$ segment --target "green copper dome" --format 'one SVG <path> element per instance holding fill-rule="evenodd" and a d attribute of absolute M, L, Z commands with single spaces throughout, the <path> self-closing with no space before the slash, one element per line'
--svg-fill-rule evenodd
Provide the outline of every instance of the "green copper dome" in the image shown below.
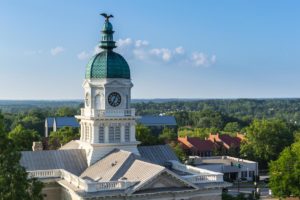
<path fill-rule="evenodd" d="M 87 65 L 86 70 L 86 79 L 99 78 L 119 78 L 130 79 L 130 71 L 129 66 L 124 58 L 119 54 L 112 51 L 109 51 L 105 50 L 97 54 L 91 59 Z"/>
<path fill-rule="evenodd" d="M 106 18 L 104 25 L 102 29 L 102 39 L 99 45 L 99 47 L 103 49 L 103 51 L 97 54 L 91 58 L 86 67 L 86 72 L 85 79 L 91 79 L 95 78 L 99 79 L 104 78 L 119 78 L 130 79 L 130 71 L 129 66 L 125 59 L 119 54 L 114 52 L 113 49 L 116 48 L 115 43 L 113 40 L 113 33 L 114 33 L 112 24 L 109 22 L 109 18 L 114 16 L 110 15 L 109 17 L 106 13 L 100 14 Z"/>

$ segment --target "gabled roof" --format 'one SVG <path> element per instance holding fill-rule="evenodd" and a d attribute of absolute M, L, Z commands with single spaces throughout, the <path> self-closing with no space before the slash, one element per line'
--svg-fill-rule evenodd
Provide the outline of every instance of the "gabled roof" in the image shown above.
<path fill-rule="evenodd" d="M 71 141 L 67 143 L 58 149 L 61 149 L 59 150 L 70 149 L 79 149 L 80 144 L 76 141 L 78 140 L 71 140 Z"/>
<path fill-rule="evenodd" d="M 177 157 L 169 145 L 154 145 L 152 146 L 138 146 L 138 150 L 141 156 L 146 159 L 149 160 L 154 163 L 161 165 L 165 165 L 166 162 L 170 160 L 174 160 L 179 161 Z"/>
<path fill-rule="evenodd" d="M 79 127 L 79 124 L 76 118 L 74 117 L 48 117 L 47 116 L 46 121 L 48 128 L 52 128 L 54 125 L 55 122 L 56 126 L 57 127 L 59 128 L 67 126 L 68 127 L 72 127 L 76 128 Z"/>
<path fill-rule="evenodd" d="M 95 181 L 108 181 L 117 180 L 122 177 L 122 176 L 128 169 L 131 165 L 130 164 L 135 159 L 135 155 L 130 152 L 124 151 L 117 149 L 115 149 L 104 157 L 105 158 L 102 158 L 94 164 L 87 168 L 80 176 L 81 178 L 88 179 Z M 115 176 L 117 172 L 118 172 L 119 176 Z M 129 166 L 128 164 L 126 165 L 126 161 L 127 163 L 129 162 Z M 118 171 L 123 171 L 123 173 L 121 173 Z"/>
<path fill-rule="evenodd" d="M 164 167 L 160 165 L 152 163 L 143 158 L 142 157 L 130 152 L 117 149 L 114 149 L 103 158 L 91 166 L 86 169 L 80 176 L 81 178 L 86 179 L 92 181 L 109 181 L 126 180 L 136 182 L 131 189 L 131 193 L 138 190 L 147 183 L 157 177 L 163 172 L 173 177 L 178 181 L 185 185 L 185 187 L 196 188 L 194 185 L 186 181 L 180 177 Z"/>
<path fill-rule="evenodd" d="M 20 163 L 24 168 L 25 166 L 26 171 L 40 170 L 55 169 L 64 169 L 76 175 L 78 175 L 82 173 L 87 167 L 87 163 L 85 151 L 80 149 L 74 149 L 70 150 L 65 150 L 31 151 L 22 151 L 21 154 L 21 158 Z"/>
<path fill-rule="evenodd" d="M 168 125 L 171 126 L 175 126 L 177 125 L 176 120 L 174 116 L 142 116 L 141 118 L 137 120 L 137 122 L 142 124 L 146 126 L 164 126 Z"/>
<path fill-rule="evenodd" d="M 181 138 L 178 138 L 178 141 L 182 143 L 186 148 L 194 148 L 199 151 L 213 151 L 214 147 L 215 149 L 215 145 L 212 141 L 208 140 L 201 140 L 200 138 L 192 137 L 185 137 Z"/>
<path fill-rule="evenodd" d="M 240 146 L 240 140 L 241 142 L 240 138 L 236 137 L 230 137 L 232 136 L 225 134 L 223 134 L 219 136 L 220 139 L 229 146 L 233 146 L 232 145 L 237 147 Z"/>

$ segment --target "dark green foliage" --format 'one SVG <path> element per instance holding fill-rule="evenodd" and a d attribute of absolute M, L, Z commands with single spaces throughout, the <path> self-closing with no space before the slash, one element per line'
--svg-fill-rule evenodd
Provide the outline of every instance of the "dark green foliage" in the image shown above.
<path fill-rule="evenodd" d="M 55 132 L 51 132 L 50 135 L 49 145 L 50 149 L 57 149 L 61 147 L 63 145 L 73 140 L 79 139 L 80 135 L 78 131 L 78 128 L 64 127 L 60 129 L 59 129 Z"/>
<path fill-rule="evenodd" d="M 17 125 L 8 135 L 8 136 L 14 143 L 19 151 L 30 150 L 32 149 L 32 146 L 33 142 L 38 141 L 41 139 L 37 131 L 32 130 L 28 129 L 26 129 L 21 125 Z"/>
<path fill-rule="evenodd" d="M 194 111 L 213 110 L 224 114 L 230 116 L 237 118 L 249 123 L 249 119 L 258 118 L 260 119 L 265 118 L 279 118 L 294 122 L 300 122 L 300 99 L 211 99 L 207 100 L 179 100 L 167 101 L 159 103 L 149 102 L 136 103 L 132 105 L 137 109 L 137 115 L 153 114 L 168 113 L 173 112 L 171 113 L 190 111 Z M 180 124 L 182 123 L 178 122 Z"/>
<path fill-rule="evenodd" d="M 219 132 L 219 129 L 217 128 L 197 128 L 185 127 L 181 127 L 183 128 L 179 128 L 178 132 L 178 136 L 181 137 L 186 137 L 184 136 L 193 137 L 197 137 L 201 139 L 204 139 L 208 137 L 210 133 L 215 133 Z"/>
<path fill-rule="evenodd" d="M 235 133 L 240 131 L 241 129 L 241 127 L 238 122 L 230 122 L 226 124 L 223 130 L 226 132 Z"/>
<path fill-rule="evenodd" d="M 281 120 L 254 120 L 250 126 L 246 128 L 246 142 L 243 143 L 241 147 L 241 154 L 250 159 L 255 160 L 259 162 L 261 168 L 266 169 L 269 161 L 277 159 L 280 152 L 286 147 L 290 145 L 293 141 L 293 132 L 289 128 L 288 124 Z"/>
<path fill-rule="evenodd" d="M 181 160 L 183 162 L 188 159 L 186 158 L 188 157 L 181 146 L 180 147 L 180 143 L 174 142 L 172 142 L 169 144 L 174 152 L 180 161 Z"/>
<path fill-rule="evenodd" d="M 177 134 L 174 130 L 167 127 L 165 127 L 162 132 L 159 136 L 159 140 L 163 143 L 168 143 L 172 141 L 177 141 Z"/>
<path fill-rule="evenodd" d="M 17 151 L 16 147 L 12 140 L 8 138 L 6 133 L 4 132 L 4 128 L 3 117 L 0 112 L 0 187 L 0 200 L 20 200 L 18 199 L 27 200 L 39 200 L 43 199 L 41 192 L 43 184 L 35 179 L 27 179 L 27 174 L 24 168 L 20 166 L 19 162 L 21 155 L 19 151 Z"/>
<path fill-rule="evenodd" d="M 269 186 L 272 190 L 273 195 L 280 197 L 287 197 L 291 196 L 300 198 L 300 140 L 291 146 L 286 148 L 281 152 L 279 158 L 275 161 L 270 162 L 270 181 Z"/>
<path fill-rule="evenodd" d="M 155 145 L 160 143 L 159 139 L 151 134 L 151 130 L 147 127 L 139 124 L 136 127 L 136 139 L 141 142 L 141 145 Z"/>
<path fill-rule="evenodd" d="M 78 110 L 76 108 L 68 107 L 62 107 L 60 108 L 56 111 L 55 117 L 56 116 L 61 116 L 59 117 L 70 116 L 68 117 L 72 116 L 76 116 L 74 115 L 78 114 Z"/>

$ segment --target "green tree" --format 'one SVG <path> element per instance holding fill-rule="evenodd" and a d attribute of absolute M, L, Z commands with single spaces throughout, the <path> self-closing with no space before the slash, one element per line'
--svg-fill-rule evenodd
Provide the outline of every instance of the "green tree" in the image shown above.
<path fill-rule="evenodd" d="M 27 200 L 42 200 L 43 196 L 41 192 L 43 184 L 35 179 L 28 179 L 27 176 L 28 176 L 24 168 L 20 165 L 20 161 L 21 155 L 19 151 L 17 151 L 16 147 L 12 140 L 8 138 L 6 133 L 4 132 L 4 128 L 3 117 L 0 112 L 0 187 L 0 200 L 20 200 L 18 199 Z"/>
<path fill-rule="evenodd" d="M 19 151 L 27 150 L 31 150 L 33 142 L 36 141 L 40 141 L 40 137 L 37 131 L 32 130 L 28 130 L 23 127 L 23 126 L 19 124 L 8 134 L 8 136 L 14 143 Z"/>
<path fill-rule="evenodd" d="M 223 130 L 226 132 L 229 132 L 234 133 L 239 132 L 241 128 L 238 122 L 230 122 L 226 124 Z"/>
<path fill-rule="evenodd" d="M 181 144 L 173 141 L 174 142 L 172 142 L 169 144 L 176 155 L 179 159 L 180 160 L 183 162 L 184 161 L 187 159 L 187 155 L 186 154 L 181 146 Z"/>
<path fill-rule="evenodd" d="M 154 136 L 151 134 L 151 130 L 147 127 L 140 124 L 139 123 L 136 127 L 136 136 L 137 140 L 141 142 L 141 145 L 152 145 L 159 144 L 159 142 L 158 138 Z"/>
<path fill-rule="evenodd" d="M 177 141 L 177 134 L 174 130 L 167 127 L 165 127 L 162 132 L 159 136 L 159 140 L 163 142 L 161 143 L 168 143 L 172 141 Z"/>
<path fill-rule="evenodd" d="M 55 132 L 51 132 L 50 135 L 49 143 L 50 149 L 57 149 L 61 147 L 63 145 L 71 141 L 72 140 L 78 139 L 80 136 L 80 135 L 77 128 L 68 127 L 64 127 L 60 129 L 59 129 Z"/>
<path fill-rule="evenodd" d="M 62 116 L 60 117 L 69 116 L 73 116 L 77 114 L 77 109 L 70 107 L 62 107 L 58 109 L 56 113 L 56 116 Z"/>
<path fill-rule="evenodd" d="M 289 129 L 287 125 L 284 121 L 275 119 L 276 120 L 268 120 L 262 119 L 264 120 L 255 120 L 251 123 L 249 127 L 246 128 L 246 142 L 242 143 L 241 148 L 241 155 L 250 159 L 255 160 L 259 162 L 261 168 L 266 168 L 269 161 L 277 159 L 279 154 L 285 147 L 290 145 L 293 141 L 293 133 Z"/>
<path fill-rule="evenodd" d="M 270 180 L 269 187 L 271 188 L 273 195 L 280 197 L 287 197 L 292 196 L 300 198 L 300 141 L 294 143 L 291 147 L 287 147 L 281 152 L 279 157 L 276 161 L 272 161 L 269 166 L 270 166 Z"/>

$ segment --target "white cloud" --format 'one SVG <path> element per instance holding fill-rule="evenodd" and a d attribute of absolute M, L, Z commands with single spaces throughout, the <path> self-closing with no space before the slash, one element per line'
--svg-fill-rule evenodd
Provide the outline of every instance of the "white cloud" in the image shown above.
<path fill-rule="evenodd" d="M 97 54 L 101 52 L 102 51 L 100 47 L 97 45 L 94 47 L 94 51 L 90 53 L 91 55 L 92 56 Z"/>
<path fill-rule="evenodd" d="M 216 61 L 216 55 L 212 55 L 211 58 L 211 62 L 213 65 Z"/>
<path fill-rule="evenodd" d="M 128 38 L 124 39 L 120 39 L 116 42 L 118 47 L 121 48 L 127 47 L 132 45 L 133 43 L 132 39 L 131 38 Z"/>
<path fill-rule="evenodd" d="M 59 46 L 56 47 L 51 49 L 50 51 L 51 55 L 55 56 L 65 51 L 65 49 L 63 47 Z"/>
<path fill-rule="evenodd" d="M 148 46 L 149 44 L 149 42 L 145 40 L 136 40 L 135 42 L 135 46 L 138 47 Z"/>
<path fill-rule="evenodd" d="M 187 52 L 182 46 L 178 46 L 174 49 L 170 48 L 157 48 L 151 47 L 149 42 L 146 40 L 134 40 L 130 38 L 126 38 L 124 39 L 120 39 L 116 41 L 116 46 L 118 47 L 114 50 L 119 53 L 129 60 L 140 60 L 144 62 L 149 62 L 147 61 L 156 62 L 161 62 L 167 64 L 182 65 L 180 64 L 195 66 L 203 66 L 207 67 L 213 65 L 216 61 L 216 55 L 210 56 L 202 52 Z M 83 60 L 88 58 L 100 52 L 101 50 L 97 45 L 93 50 L 89 51 L 83 51 L 77 55 L 78 59 Z"/>
<path fill-rule="evenodd" d="M 192 55 L 191 59 L 192 63 L 196 66 L 206 66 L 206 67 L 211 65 L 215 63 L 216 61 L 216 55 L 209 56 L 201 52 L 193 52 Z"/>
<path fill-rule="evenodd" d="M 185 53 L 185 51 L 183 47 L 181 46 L 178 47 L 174 49 L 176 50 L 174 50 L 176 54 L 181 54 L 181 55 Z"/>
<path fill-rule="evenodd" d="M 84 60 L 89 58 L 90 56 L 91 58 L 91 54 L 86 52 L 87 51 L 83 51 L 77 55 L 78 59 L 80 60 Z"/>
<path fill-rule="evenodd" d="M 162 49 L 154 48 L 156 49 L 151 49 L 150 52 L 152 54 L 162 59 L 162 60 L 167 62 L 171 60 L 172 56 L 171 50 L 166 48 L 160 48 Z"/>

